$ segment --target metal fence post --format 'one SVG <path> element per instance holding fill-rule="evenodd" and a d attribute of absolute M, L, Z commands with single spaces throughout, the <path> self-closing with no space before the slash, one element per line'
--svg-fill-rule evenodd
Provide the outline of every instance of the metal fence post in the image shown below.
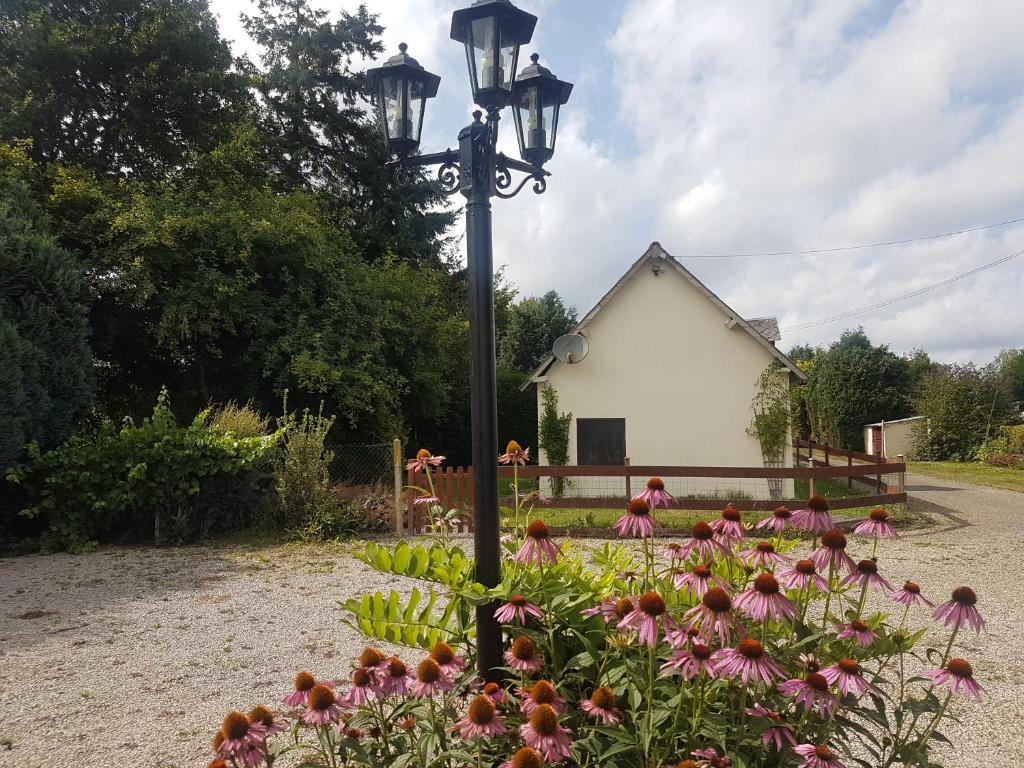
<path fill-rule="evenodd" d="M 403 518 L 404 512 L 402 480 L 402 445 L 400 439 L 395 439 L 392 446 L 395 510 L 395 531 L 400 537 L 403 533 Z"/>
<path fill-rule="evenodd" d="M 631 476 L 629 472 L 630 463 L 630 459 L 628 456 L 623 459 L 625 470 L 625 479 L 626 499 L 632 499 L 631 486 Z"/>

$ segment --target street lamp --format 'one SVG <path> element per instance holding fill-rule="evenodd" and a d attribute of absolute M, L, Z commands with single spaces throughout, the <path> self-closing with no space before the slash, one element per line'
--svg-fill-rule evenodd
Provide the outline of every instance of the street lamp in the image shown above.
<path fill-rule="evenodd" d="M 427 99 L 436 95 L 439 80 L 407 55 L 405 43 L 399 46 L 401 52 L 381 66 L 367 71 L 368 82 L 380 113 L 389 149 L 399 158 L 391 162 L 398 183 L 411 183 L 414 168 L 439 165 L 434 189 L 443 194 L 461 193 L 466 199 L 466 229 L 471 340 L 471 404 L 474 487 L 476 581 L 488 587 L 498 586 L 501 578 L 501 559 L 497 472 L 498 441 L 495 372 L 494 304 L 491 197 L 512 198 L 530 181 L 537 195 L 545 191 L 548 173 L 542 167 L 553 155 L 560 106 L 567 101 L 573 85 L 559 80 L 532 55 L 532 63 L 517 76 L 516 70 L 520 46 L 530 42 L 537 18 L 513 6 L 509 0 L 477 0 L 470 7 L 453 12 L 451 38 L 464 44 L 474 102 L 487 112 L 474 111 L 473 122 L 458 133 L 459 149 L 416 156 Z M 477 607 L 478 668 L 483 679 L 496 680 L 503 663 L 501 629 L 494 619 L 495 603 Z M 496 151 L 501 108 L 513 105 L 522 162 Z M 525 174 L 512 190 L 512 170 Z"/>

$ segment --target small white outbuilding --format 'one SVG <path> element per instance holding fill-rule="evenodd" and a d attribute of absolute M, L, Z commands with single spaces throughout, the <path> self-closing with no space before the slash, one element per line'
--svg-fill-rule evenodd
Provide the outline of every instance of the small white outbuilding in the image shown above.
<path fill-rule="evenodd" d="M 654 242 L 580 322 L 574 332 L 586 338 L 588 351 L 583 361 L 567 364 L 550 355 L 531 375 L 524 387 L 536 385 L 539 416 L 543 387 L 553 387 L 558 395 L 560 412 L 571 412 L 569 464 L 622 464 L 627 456 L 633 465 L 762 467 L 760 442 L 747 432 L 753 414 L 751 406 L 760 374 L 776 360 L 788 384 L 807 376 L 774 345 L 781 338 L 775 318 L 744 319 L 658 244 Z M 791 465 L 790 450 L 786 450 L 786 466 Z M 542 451 L 539 463 L 547 463 Z"/>
<path fill-rule="evenodd" d="M 864 436 L 865 452 L 871 454 L 893 459 L 900 455 L 907 459 L 914 458 L 915 431 L 925 424 L 925 416 L 913 416 L 908 418 L 872 423 L 864 426 Z"/>

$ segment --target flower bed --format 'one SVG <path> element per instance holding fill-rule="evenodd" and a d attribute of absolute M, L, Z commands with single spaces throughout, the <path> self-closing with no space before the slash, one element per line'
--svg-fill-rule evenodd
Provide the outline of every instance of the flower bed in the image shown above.
<path fill-rule="evenodd" d="M 507 556 L 502 584 L 490 591 L 473 580 L 473 561 L 447 537 L 440 509 L 439 539 L 432 545 L 369 546 L 359 557 L 379 570 L 434 584 L 404 600 L 396 593 L 370 595 L 348 604 L 353 624 L 372 637 L 430 651 L 404 660 L 368 646 L 341 680 L 301 671 L 277 714 L 266 708 L 228 714 L 215 737 L 213 768 L 255 766 L 298 753 L 306 766 L 415 766 L 531 768 L 548 765 L 710 768 L 773 766 L 808 768 L 928 766 L 928 744 L 943 739 L 940 728 L 954 694 L 983 697 L 969 662 L 950 655 L 956 634 L 985 628 L 972 589 L 961 586 L 937 609 L 912 581 L 895 590 L 883 576 L 884 540 L 896 537 L 886 510 L 877 509 L 854 529 L 862 559 L 852 558 L 848 536 L 833 526 L 825 498 L 813 497 L 803 511 L 778 510 L 754 526 L 761 539 L 750 540 L 738 512 L 728 507 L 716 521 L 695 523 L 686 540 L 659 545 L 652 537 L 656 507 L 672 501 L 655 477 L 615 525 L 621 536 L 637 539 L 591 552 L 552 539 L 548 526 L 517 504 L 515 526 L 505 541 Z M 506 639 L 505 664 L 489 682 L 476 672 L 472 609 L 494 604 Z M 911 617 L 930 616 L 950 629 L 944 650 L 918 647 L 925 630 L 911 628 Z M 891 598 L 893 614 L 866 611 L 866 597 L 874 590 Z M 911 656 L 932 668 L 923 677 L 907 674 Z M 801 529 L 815 536 L 809 550 L 791 533 Z"/>

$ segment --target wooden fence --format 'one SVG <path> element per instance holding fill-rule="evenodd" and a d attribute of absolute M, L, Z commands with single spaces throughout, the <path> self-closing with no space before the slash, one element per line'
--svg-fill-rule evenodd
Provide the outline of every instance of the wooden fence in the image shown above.
<path fill-rule="evenodd" d="M 825 460 L 815 458 L 813 453 L 825 447 L 805 441 L 794 441 L 795 463 L 808 465 L 788 467 L 659 466 L 654 465 L 550 466 L 526 466 L 518 468 L 518 477 L 527 480 L 549 478 L 615 478 L 624 482 L 625 494 L 595 496 L 553 497 L 538 505 L 538 509 L 549 508 L 587 509 L 625 508 L 634 488 L 643 488 L 649 477 L 761 480 L 808 480 L 812 495 L 817 480 L 846 478 L 848 482 L 867 482 L 876 491 L 872 495 L 830 499 L 830 506 L 835 509 L 905 503 L 907 498 L 903 485 L 904 462 L 888 462 L 869 455 L 830 449 Z M 456 527 L 463 532 L 473 530 L 473 468 L 449 467 L 432 473 L 434 489 L 443 509 L 461 509 L 463 513 Z M 732 502 L 741 511 L 770 511 L 782 504 L 795 509 L 805 505 L 806 499 L 783 498 L 763 499 L 738 498 L 733 500 L 717 497 L 680 499 L 673 507 L 687 510 L 715 511 Z M 402 525 L 405 531 L 422 532 L 428 523 L 428 505 L 415 505 L 416 491 L 407 490 Z M 407 473 L 406 485 L 426 489 L 426 479 L 422 473 Z M 513 477 L 513 467 L 501 465 L 498 469 L 499 480 Z M 898 479 L 894 486 L 884 482 L 884 475 L 896 475 Z M 865 462 L 860 457 L 871 459 L 870 476 L 865 475 Z M 508 496 L 501 498 L 502 506 L 512 506 L 513 499 Z M 829 462 L 839 457 L 849 461 L 837 464 Z"/>
<path fill-rule="evenodd" d="M 886 470 L 878 468 L 886 465 L 886 460 L 883 456 L 830 446 L 812 441 L 797 438 L 793 442 L 794 451 L 793 460 L 796 466 L 827 467 L 845 464 L 852 471 L 847 477 L 848 488 L 854 488 L 854 482 L 863 484 L 880 493 L 903 492 L 901 472 L 900 481 L 896 486 L 892 486 L 884 481 L 883 475 Z M 860 471 L 854 473 L 854 467 Z"/>

